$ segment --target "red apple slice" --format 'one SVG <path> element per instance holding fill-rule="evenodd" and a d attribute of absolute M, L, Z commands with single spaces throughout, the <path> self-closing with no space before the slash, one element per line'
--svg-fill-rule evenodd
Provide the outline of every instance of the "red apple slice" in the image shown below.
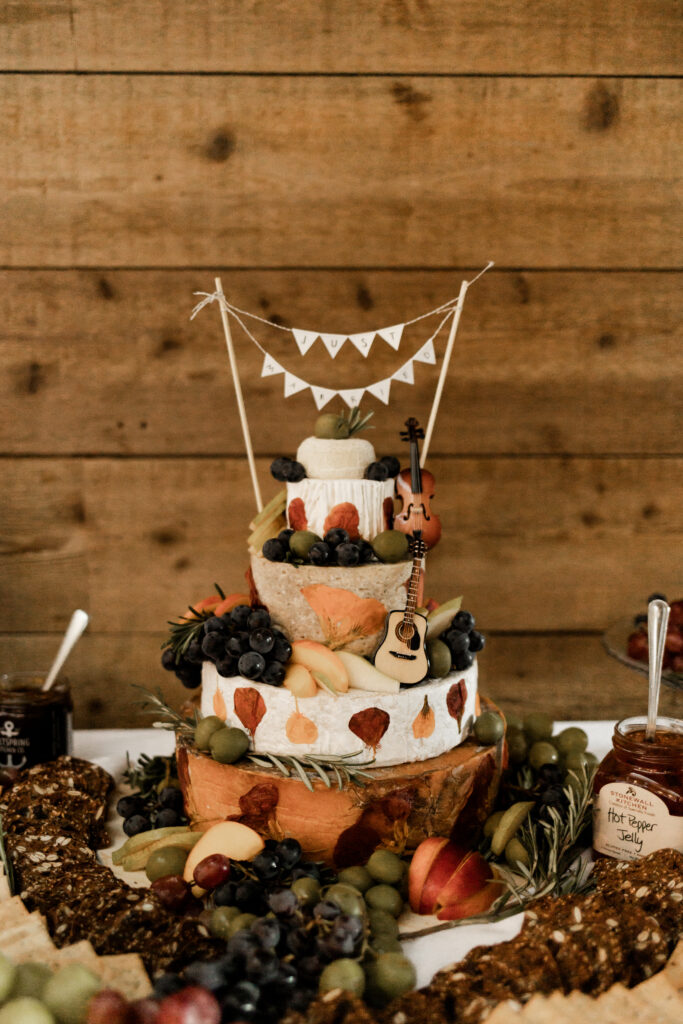
<path fill-rule="evenodd" d="M 435 860 L 443 848 L 450 841 L 445 837 L 438 837 L 434 836 L 426 839 L 418 846 L 412 857 L 409 870 L 409 903 L 414 912 L 419 913 L 423 887 Z"/>
<path fill-rule="evenodd" d="M 461 863 L 468 855 L 470 851 L 449 841 L 438 852 L 424 882 L 420 899 L 418 913 L 427 914 L 434 913 L 438 902 L 438 897 L 454 873 L 458 871 Z"/>
<path fill-rule="evenodd" d="M 503 891 L 503 882 L 497 879 L 493 879 L 476 892 L 462 900 L 443 907 L 438 911 L 437 918 L 442 921 L 451 920 L 457 920 L 486 913 Z"/>
<path fill-rule="evenodd" d="M 450 906 L 467 900 L 482 889 L 491 878 L 493 873 L 489 864 L 478 852 L 473 851 L 463 859 L 439 892 L 436 901 L 437 908 Z"/>

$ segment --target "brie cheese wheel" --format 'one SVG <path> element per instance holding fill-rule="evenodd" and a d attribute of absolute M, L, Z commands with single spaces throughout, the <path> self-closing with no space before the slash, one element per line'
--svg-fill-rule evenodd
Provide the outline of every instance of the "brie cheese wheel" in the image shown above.
<path fill-rule="evenodd" d="M 366 440 L 355 437 L 339 440 L 308 437 L 299 445 L 296 458 L 304 467 L 309 478 L 325 480 L 349 480 L 362 479 L 368 466 L 376 460 L 375 451 L 371 443 Z"/>
<path fill-rule="evenodd" d="M 205 716 L 217 714 L 230 725 L 249 730 L 253 740 L 253 752 L 299 755 L 356 755 L 359 762 L 374 759 L 373 768 L 424 760 L 441 755 L 464 741 L 469 735 L 476 716 L 477 696 L 477 662 L 464 672 L 452 672 L 443 678 L 404 688 L 397 695 L 351 690 L 336 697 L 321 689 L 315 697 L 298 699 L 287 689 L 253 681 L 240 676 L 221 678 L 212 662 L 203 662 L 201 712 Z M 245 708 L 253 709 L 256 701 L 260 710 L 258 717 L 241 720 Z M 313 736 L 311 743 L 301 741 Z M 302 717 L 307 720 L 302 728 Z"/>
<path fill-rule="evenodd" d="M 305 516 L 306 528 L 323 537 L 326 531 L 326 521 L 337 505 L 350 504 L 354 506 L 358 516 L 358 530 L 361 537 L 370 541 L 381 532 L 389 528 L 385 519 L 384 504 L 386 499 L 393 499 L 395 482 L 393 477 L 384 481 L 357 479 L 332 480 L 306 479 L 296 483 L 287 483 L 287 511 L 294 500 L 299 499 L 299 515 Z M 299 529 L 303 527 L 289 521 L 291 528 Z"/>

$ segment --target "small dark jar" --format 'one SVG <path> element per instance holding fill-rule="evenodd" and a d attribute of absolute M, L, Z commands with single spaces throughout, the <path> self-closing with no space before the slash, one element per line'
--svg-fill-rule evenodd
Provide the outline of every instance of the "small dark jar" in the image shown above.
<path fill-rule="evenodd" d="M 59 679 L 48 692 L 42 692 L 45 674 L 25 672 L 18 672 L 0 675 L 0 771 L 8 778 L 21 769 L 54 759 L 61 755 L 70 753 L 72 746 L 72 703 L 69 685 L 65 679 Z"/>

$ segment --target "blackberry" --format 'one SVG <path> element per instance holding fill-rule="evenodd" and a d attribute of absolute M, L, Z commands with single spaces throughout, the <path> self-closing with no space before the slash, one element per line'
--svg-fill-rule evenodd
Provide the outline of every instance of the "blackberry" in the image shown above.
<path fill-rule="evenodd" d="M 328 544 L 324 542 L 317 542 L 312 545 L 308 553 L 308 557 L 311 563 L 315 565 L 325 565 L 329 563 L 332 551 L 332 550 Z"/>
<path fill-rule="evenodd" d="M 280 562 L 284 561 L 288 549 L 278 538 L 272 538 L 265 541 L 262 548 L 262 553 L 265 558 L 272 562 Z"/>
<path fill-rule="evenodd" d="M 280 457 L 272 461 L 270 468 L 271 474 L 277 481 L 284 482 L 289 479 L 286 474 L 289 468 L 291 460 L 285 457 Z"/>
<path fill-rule="evenodd" d="M 336 550 L 338 565 L 345 567 L 356 566 L 360 560 L 360 554 L 359 547 L 354 543 L 350 543 L 339 544 Z"/>

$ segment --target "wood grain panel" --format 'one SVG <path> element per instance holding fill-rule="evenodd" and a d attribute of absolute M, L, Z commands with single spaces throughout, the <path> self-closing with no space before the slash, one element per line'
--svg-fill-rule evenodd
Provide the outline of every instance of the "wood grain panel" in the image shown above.
<path fill-rule="evenodd" d="M 512 73 L 637 74 L 677 73 L 680 69 L 674 43 L 679 25 L 675 0 L 605 0 L 558 0 L 540 4 L 531 0 L 460 0 L 456 3 L 418 0 L 344 0 L 343 4 L 310 0 L 243 0 L 238 4 L 209 0 L 186 0 L 182 5 L 172 0 L 119 0 L 115 3 L 87 0 L 75 4 L 62 0 L 20 0 L 4 4 L 0 16 L 0 52 L 5 70 L 112 70 L 342 72 Z"/>
<path fill-rule="evenodd" d="M 469 294 L 432 447 L 432 453 L 680 453 L 679 411 L 683 408 L 683 363 L 678 357 L 677 328 L 682 315 L 680 277 L 673 273 L 506 273 L 493 270 Z M 205 309 L 193 323 L 188 320 L 194 292 L 214 287 L 210 271 L 8 271 L 0 273 L 0 311 L 6 335 L 0 353 L 0 432 L 8 454 L 243 454 L 243 445 L 217 308 Z M 440 304 L 458 290 L 462 274 L 454 272 L 303 272 L 227 271 L 223 284 L 237 305 L 288 325 L 354 332 L 402 321 Z M 386 377 L 414 352 L 439 322 L 433 319 L 407 329 L 399 354 L 379 339 L 365 362 L 349 344 L 332 363 L 319 341 L 302 360 L 290 335 L 259 324 L 255 333 L 284 366 L 316 383 L 344 388 Z M 237 327 L 234 334 L 256 452 L 267 454 L 293 453 L 317 415 L 310 391 L 295 396 L 282 405 L 283 417 L 270 416 L 273 400 L 280 401 L 283 377 L 260 379 L 262 356 Z M 439 369 L 417 364 L 413 389 L 395 384 L 390 409 L 368 395 L 363 405 L 376 410 L 376 427 L 369 436 L 379 452 L 399 451 L 398 430 L 409 411 L 426 423 Z M 439 358 L 446 345 L 446 329 L 436 341 Z"/>
<path fill-rule="evenodd" d="M 597 636 L 536 635 L 532 636 L 492 635 L 480 659 L 480 688 L 505 710 L 527 713 L 537 709 L 547 711 L 558 719 L 615 719 L 644 713 L 647 701 L 645 677 L 627 669 L 606 655 Z M 75 704 L 75 723 L 78 728 L 146 727 L 154 720 L 144 715 L 136 704 L 142 697 L 132 684 L 161 690 L 167 701 L 177 708 L 189 694 L 174 677 L 159 667 L 159 649 L 165 635 L 161 632 L 131 635 L 105 635 L 88 632 L 76 647 L 65 670 L 71 682 Z M 48 669 L 59 642 L 58 635 L 41 633 L 6 635 L 0 638 L 0 671 Z M 681 717 L 683 713 L 682 695 L 663 686 L 660 707 L 661 713 Z"/>
<path fill-rule="evenodd" d="M 237 266 L 482 266 L 489 258 L 511 267 L 676 267 L 680 242 L 674 174 L 679 153 L 676 130 L 681 95 L 676 81 L 665 79 L 434 78 L 350 77 L 38 76 L 9 74 L 2 79 L 0 189 L 7 192 L 0 258 L 6 266 L 192 266 L 222 263 Z"/>
<path fill-rule="evenodd" d="M 659 589 L 676 599 L 682 580 L 683 460 L 528 458 L 434 459 L 431 466 L 439 485 L 433 506 L 442 518 L 444 540 L 429 557 L 427 590 L 441 601 L 460 592 L 487 630 L 601 630 L 612 621 L 641 608 L 648 594 Z M 91 613 L 95 632 L 135 633 L 151 631 L 212 590 L 214 579 L 228 592 L 244 586 L 246 523 L 253 510 L 246 461 L 219 459 L 6 459 L 2 497 L 9 511 L 0 565 L 3 590 L 0 612 L 4 630 L 37 631 L 62 629 L 74 607 L 83 606 Z M 261 460 L 258 471 L 265 482 L 267 464 Z M 273 482 L 264 493 L 276 493 Z"/>

